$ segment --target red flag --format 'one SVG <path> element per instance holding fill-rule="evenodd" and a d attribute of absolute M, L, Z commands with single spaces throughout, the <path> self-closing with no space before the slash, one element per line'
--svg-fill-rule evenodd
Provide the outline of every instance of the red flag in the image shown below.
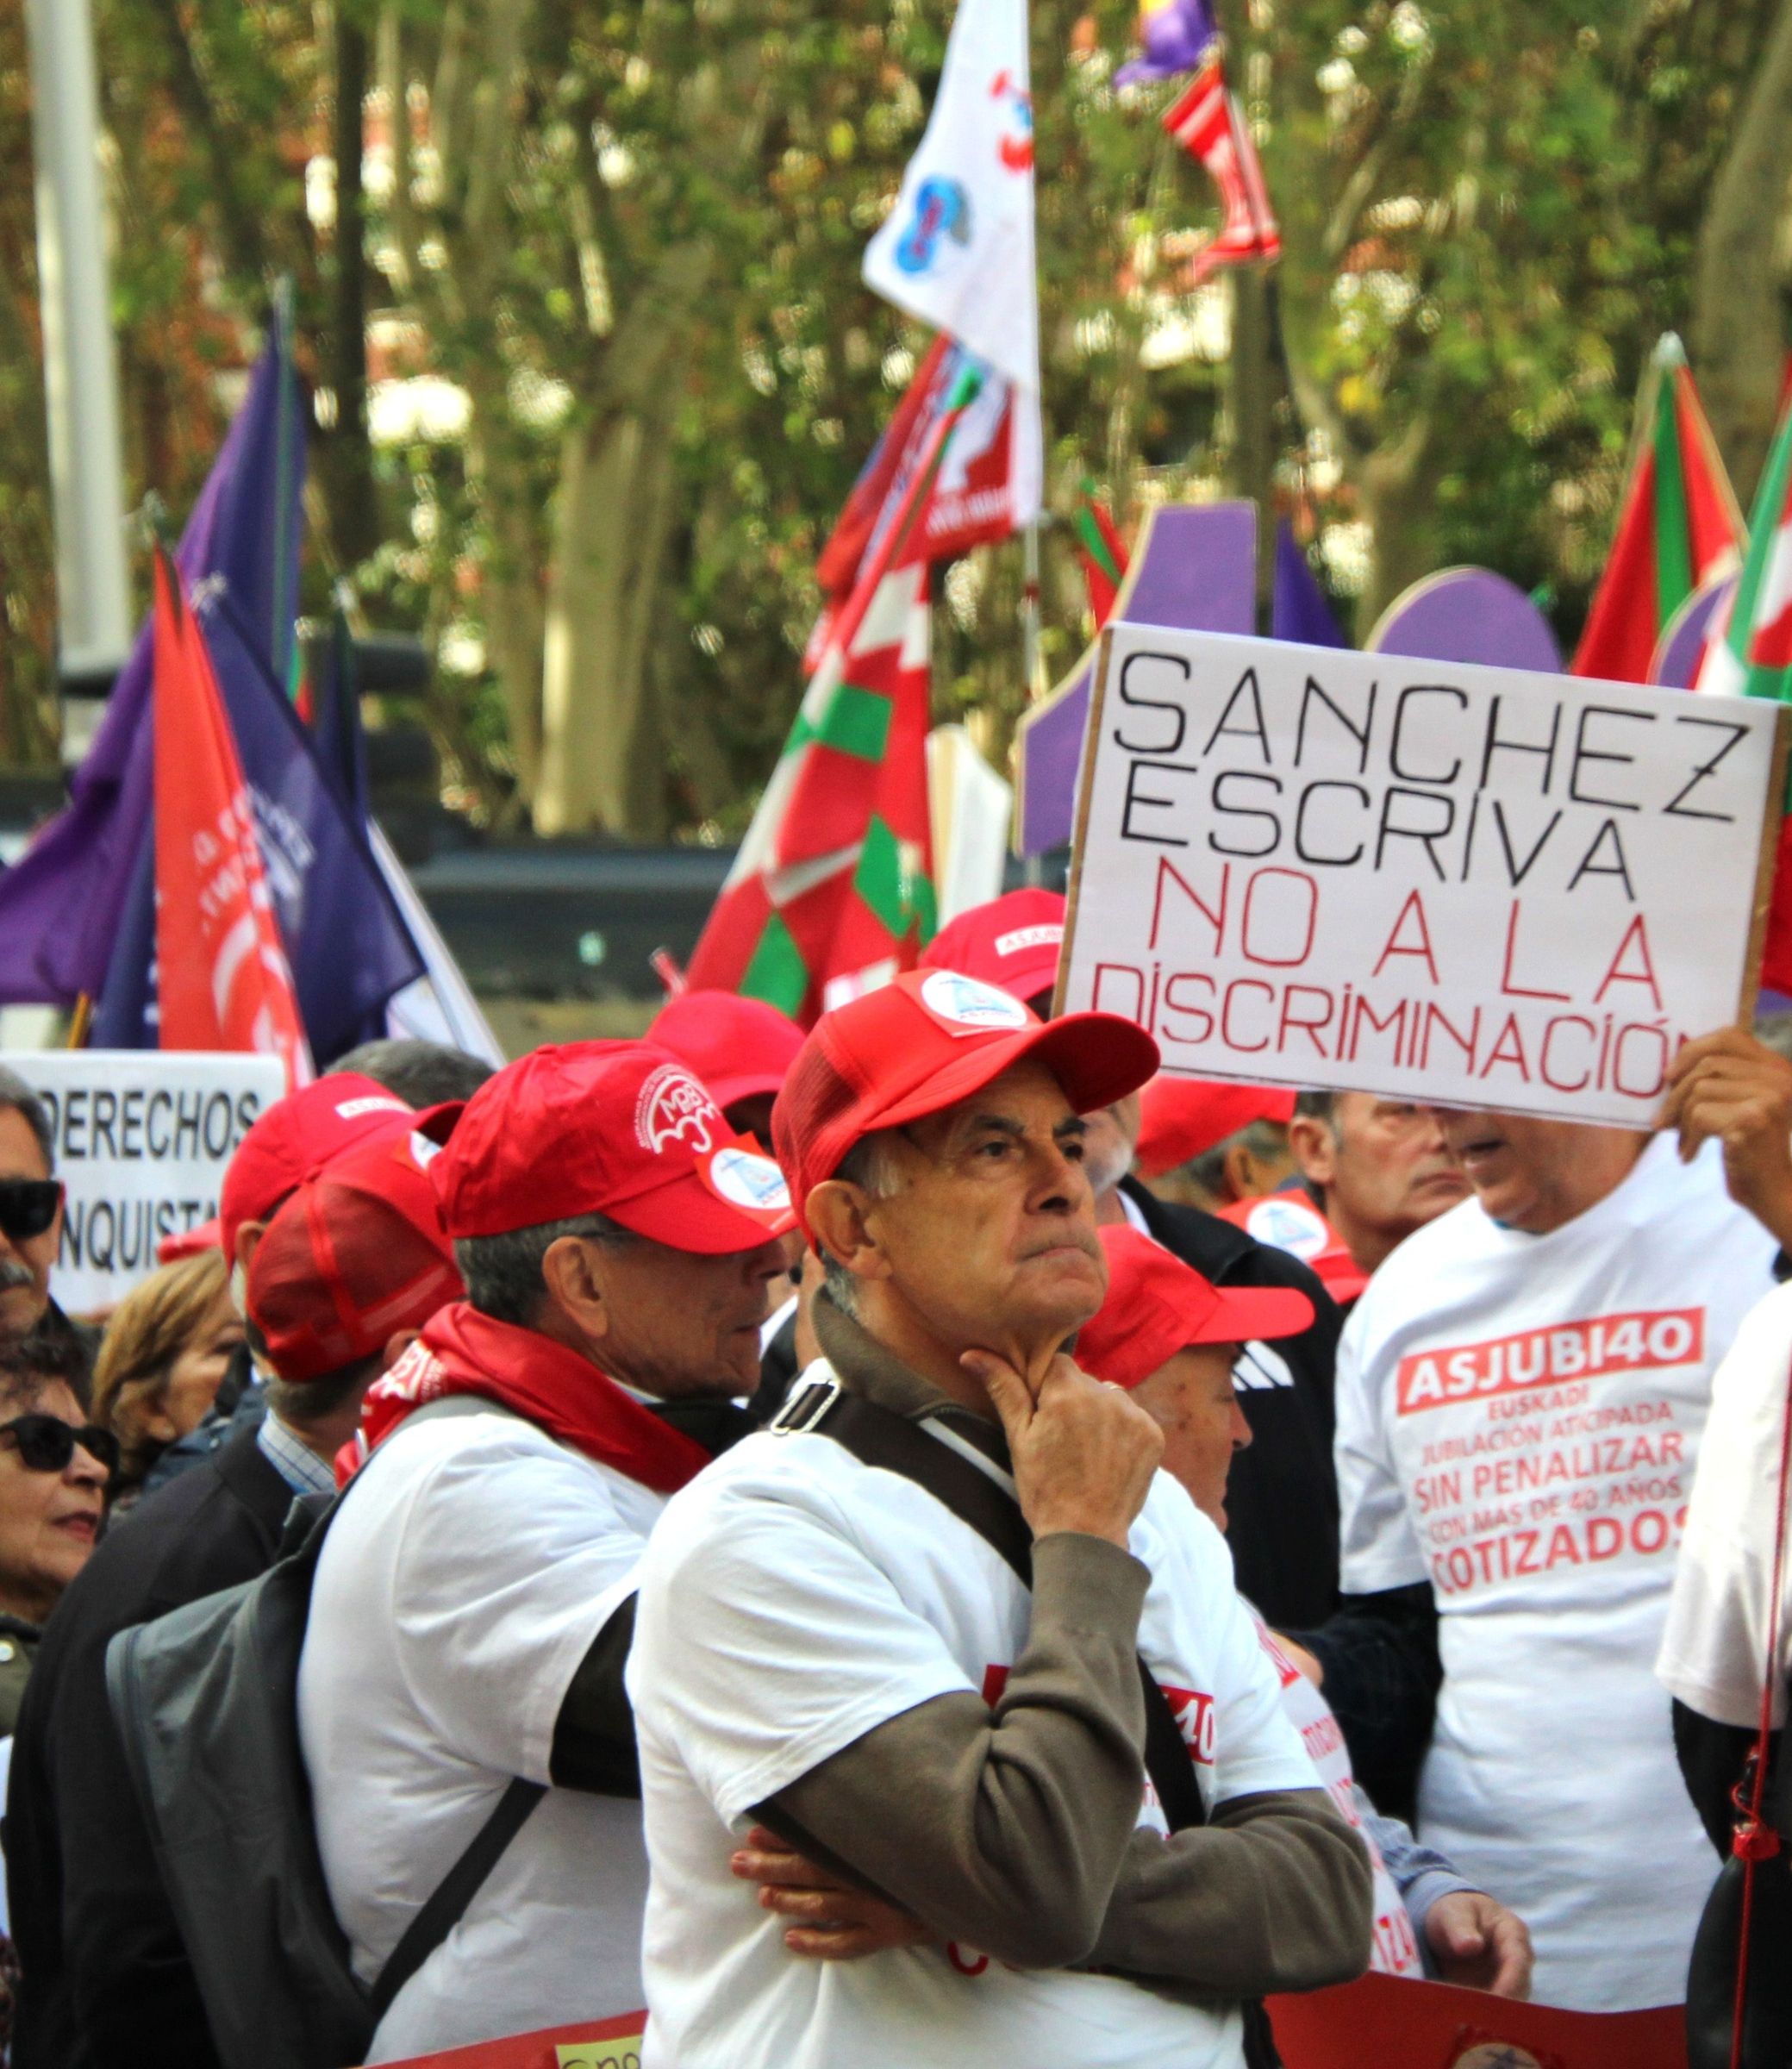
<path fill-rule="evenodd" d="M 169 1049 L 257 1051 L 279 1055 L 290 1089 L 309 1081 L 314 1071 L 290 971 L 265 880 L 248 794 L 202 631 L 165 556 L 157 553 L 154 572 L 153 776 L 157 897 L 156 931 L 160 1047 Z"/>
<path fill-rule="evenodd" d="M 1186 91 L 1163 114 L 1162 125 L 1209 173 L 1219 188 L 1225 217 L 1219 234 L 1199 252 L 1192 266 L 1192 278 L 1196 284 L 1218 266 L 1278 257 L 1281 249 L 1278 227 L 1271 209 L 1256 149 L 1237 103 L 1227 89 L 1221 58 L 1216 50 L 1197 69 Z"/>

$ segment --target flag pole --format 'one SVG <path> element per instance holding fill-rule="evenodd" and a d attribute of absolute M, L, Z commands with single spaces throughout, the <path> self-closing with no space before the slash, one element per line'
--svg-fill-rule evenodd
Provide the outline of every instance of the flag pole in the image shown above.
<path fill-rule="evenodd" d="M 1023 672 L 1027 702 L 1037 703 L 1048 689 L 1044 678 L 1040 648 L 1041 600 L 1040 526 L 1036 518 L 1023 528 L 1023 584 L 1021 609 Z"/>

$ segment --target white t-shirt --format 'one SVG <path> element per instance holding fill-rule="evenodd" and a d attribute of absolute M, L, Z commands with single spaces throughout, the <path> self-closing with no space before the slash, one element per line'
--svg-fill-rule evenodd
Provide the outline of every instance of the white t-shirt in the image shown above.
<path fill-rule="evenodd" d="M 1278 1647 L 1271 1632 L 1253 1612 L 1259 1639 L 1278 1680 L 1286 1712 L 1339 1812 L 1365 1845 L 1373 1868 L 1375 1917 L 1371 1966 L 1377 1972 L 1422 1978 L 1423 1963 L 1405 1904 L 1387 1870 L 1373 1835 L 1359 1814 L 1352 1764 L 1342 1729 L 1322 1693 Z"/>
<path fill-rule="evenodd" d="M 751 1810 L 886 1720 L 948 1692 L 994 1692 L 1026 1645 L 1029 1594 L 985 1541 L 908 1480 L 868 1468 L 826 1435 L 757 1434 L 734 1448 L 673 1499 L 643 1563 L 636 1637 L 627 1674 L 635 1710 L 652 1876 L 643 1958 L 650 2016 L 643 2069 L 935 2069 L 946 2063 L 1017 2069 L 1061 2062 L 1096 2069 L 1235 2069 L 1241 2060 L 1238 2013 L 1191 2009 L 1112 1976 L 1015 1970 L 963 1946 L 915 1947 L 837 1965 L 792 1958 L 781 1942 L 781 1922 L 746 1900 L 727 1862 Z M 1152 1575 L 1141 1622 L 1140 1649 L 1177 1711 L 1204 1799 L 1318 1785 L 1233 1579 L 1225 1543 L 1177 1484 L 1159 1472 L 1130 1539 Z M 1165 1828 L 1148 1788 L 1139 1822 Z"/>
<path fill-rule="evenodd" d="M 1538 1238 L 1498 1226 L 1470 1199 L 1410 1236 L 1378 1272 L 1346 1325 L 1337 1370 L 1342 1586 L 1355 1594 L 1431 1580 L 1438 1600 L 1445 1678 L 1420 1788 L 1419 1835 L 1526 1919 L 1534 1937 L 1538 1999 L 1575 2008 L 1618 2010 L 1677 2000 L 1713 1862 L 1673 1757 L 1668 1702 L 1652 1676 L 1715 1363 L 1770 1281 L 1774 1240 L 1726 1194 L 1716 1144 L 1683 1166 L 1672 1137 L 1657 1137 L 1614 1192 L 1564 1227 Z"/>
<path fill-rule="evenodd" d="M 547 1783 L 554 1726 L 572 1676 L 603 1623 L 634 1590 L 640 1553 L 664 1499 L 511 1416 L 481 1412 L 403 1425 L 373 1453 L 331 1529 L 320 1558 L 299 1677 L 298 1717 L 328 1890 L 359 1975 L 370 1984 L 421 1905 L 435 1889 L 517 1775 Z M 380 2026 L 368 2060 L 385 2061 L 558 2023 L 618 2016 L 641 2007 L 638 1953 L 646 1867 L 637 1803 L 565 1789 L 548 1791 L 458 1924 L 403 1990 Z"/>
<path fill-rule="evenodd" d="M 1752 1729 L 1758 1724 L 1762 1679 L 1767 1666 L 1769 1610 L 1776 1522 L 1783 1503 L 1792 1509 L 1792 1491 L 1781 1485 L 1780 1466 L 1789 1383 L 1792 1383 L 1792 1285 L 1780 1287 L 1751 1311 L 1713 1380 L 1711 1413 L 1701 1448 L 1657 1671 L 1670 1692 L 1707 1718 Z M 1792 1587 L 1782 1602 L 1775 1652 L 1773 1723 L 1785 1722 L 1787 1679 L 1792 1673 Z"/>

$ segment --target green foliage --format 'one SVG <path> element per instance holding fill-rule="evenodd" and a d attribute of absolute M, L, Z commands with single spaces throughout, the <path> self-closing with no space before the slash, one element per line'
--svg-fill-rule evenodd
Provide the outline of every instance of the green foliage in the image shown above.
<path fill-rule="evenodd" d="M 603 551 L 641 553 L 644 652 L 629 830 L 716 839 L 743 826 L 796 707 L 817 551 L 926 341 L 859 284 L 859 260 L 921 131 L 943 54 L 950 0 L 338 0 L 334 46 L 311 0 L 98 0 L 116 223 L 114 278 L 133 481 L 184 510 L 215 447 L 277 274 L 295 281 L 303 363 L 323 396 L 307 602 L 347 574 L 372 622 L 420 629 L 439 659 L 431 718 L 463 801 L 490 817 L 521 815 L 541 747 L 541 661 L 555 609 L 589 577 L 555 532 L 568 470 L 610 434 L 640 443 L 620 538 Z M 1243 480 L 1242 371 L 1224 363 L 1229 287 L 1190 285 L 1189 259 L 1215 216 L 1210 184 L 1158 127 L 1171 87 L 1117 91 L 1111 77 L 1133 33 L 1130 4 L 1033 0 L 1040 260 L 1049 492 L 1064 511 L 1091 474 L 1131 525 L 1146 500 L 1268 485 L 1321 536 L 1332 587 L 1373 609 L 1413 575 L 1470 559 L 1558 594 L 1570 634 L 1606 548 L 1639 370 L 1658 330 L 1686 322 L 1689 254 L 1731 116 L 1780 0 L 1708 7 L 1626 1 L 1223 0 L 1233 78 L 1258 131 L 1286 244 L 1277 284 L 1294 395 L 1277 413 L 1271 480 Z M 33 369 L 0 354 L 0 582 L 15 659 L 0 665 L 12 753 L 36 751 L 52 586 Z M 1018 547 L 989 548 L 945 577 L 936 620 L 936 697 L 999 753 L 1021 708 Z M 346 343 L 331 330 L 347 250 L 330 216 L 332 100 L 341 36 L 359 32 L 372 54 L 363 234 L 375 444 L 360 466 L 359 426 L 329 422 Z M 28 93 L 16 12 L 0 29 L 0 247 L 8 283 L 29 280 Z M 1087 632 L 1081 580 L 1063 526 L 1045 541 L 1046 655 L 1054 675 L 1075 659 Z M 344 566 L 345 499 L 376 503 L 378 550 Z M 29 287 L 6 286 L 0 314 L 29 336 Z M 609 723 L 602 683 L 580 722 Z M 647 544 L 664 497 L 664 546 Z"/>

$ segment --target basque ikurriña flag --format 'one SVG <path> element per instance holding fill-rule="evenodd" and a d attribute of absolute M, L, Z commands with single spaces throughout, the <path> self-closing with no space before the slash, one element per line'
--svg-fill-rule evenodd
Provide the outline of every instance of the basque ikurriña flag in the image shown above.
<path fill-rule="evenodd" d="M 1570 672 L 1580 676 L 1646 684 L 1662 633 L 1694 591 L 1733 567 L 1745 534 L 1742 518 L 1677 337 L 1668 333 L 1654 349 L 1639 415 L 1641 426 L 1608 565 L 1598 584 Z"/>
<path fill-rule="evenodd" d="M 1739 694 L 1792 703 L 1792 405 L 1782 417 L 1751 515 L 1747 552 L 1729 608 L 1708 639 L 1694 686 L 1700 693 Z M 1792 991 L 1792 793 L 1788 794 L 1778 838 L 1777 859 L 1760 972 L 1763 985 L 1780 992 Z"/>
<path fill-rule="evenodd" d="M 936 927 L 925 753 L 930 702 L 927 569 L 924 563 L 902 564 L 902 549 L 929 492 L 953 428 L 974 396 L 976 375 L 966 372 L 934 430 L 929 453 L 834 626 L 776 768 L 687 969 L 689 984 L 759 997 L 807 1025 L 822 1012 L 912 966 Z"/>
<path fill-rule="evenodd" d="M 167 1049 L 256 1051 L 281 1058 L 290 1091 L 310 1079 L 312 1063 L 263 866 L 250 800 L 202 631 L 171 563 L 159 551 L 155 557 L 153 715 L 156 926 L 160 1046 Z"/>
<path fill-rule="evenodd" d="M 1091 481 L 1085 479 L 1081 485 L 1074 520 L 1078 559 L 1083 571 L 1090 606 L 1097 632 L 1107 623 L 1129 566 L 1129 554 L 1113 518 Z"/>

